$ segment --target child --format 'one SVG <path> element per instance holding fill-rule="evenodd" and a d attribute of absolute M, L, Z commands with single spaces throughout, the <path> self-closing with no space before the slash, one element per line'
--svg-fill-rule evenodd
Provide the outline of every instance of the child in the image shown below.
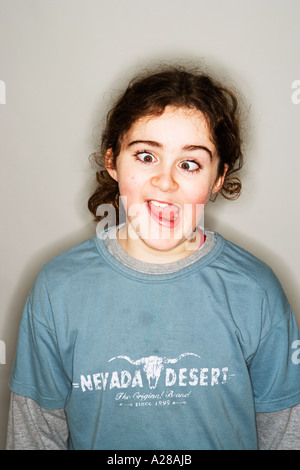
<path fill-rule="evenodd" d="M 178 68 L 171 68 L 134 79 L 109 114 L 100 151 L 94 155 L 99 168 L 96 191 L 89 201 L 89 208 L 103 229 L 98 235 L 48 262 L 42 269 L 26 304 L 20 330 L 17 354 L 10 382 L 12 392 L 7 449 L 175 449 L 230 449 L 299 448 L 300 370 L 298 355 L 299 335 L 294 316 L 278 281 L 270 269 L 251 254 L 225 240 L 219 234 L 203 230 L 199 225 L 208 200 L 220 193 L 229 199 L 238 197 L 242 185 L 234 173 L 242 166 L 242 159 L 237 100 L 232 92 L 207 75 Z M 116 212 L 116 225 L 107 229 L 106 216 L 112 206 Z M 120 203 L 126 214 L 126 220 L 120 223 Z"/>

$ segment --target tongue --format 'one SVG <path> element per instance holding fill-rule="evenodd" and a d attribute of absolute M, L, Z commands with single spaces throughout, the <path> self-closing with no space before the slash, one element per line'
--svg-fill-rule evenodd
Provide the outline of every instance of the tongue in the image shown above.
<path fill-rule="evenodd" d="M 150 203 L 150 207 L 151 211 L 156 217 L 171 221 L 174 220 L 175 217 L 179 210 L 177 206 L 173 205 L 169 205 L 165 207 L 160 207 Z"/>

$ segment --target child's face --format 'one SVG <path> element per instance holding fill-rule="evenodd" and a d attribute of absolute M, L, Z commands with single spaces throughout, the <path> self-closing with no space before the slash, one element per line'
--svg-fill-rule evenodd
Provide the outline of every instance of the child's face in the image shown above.
<path fill-rule="evenodd" d="M 124 136 L 115 168 L 109 168 L 109 157 L 107 157 L 107 168 L 110 174 L 118 183 L 121 196 L 127 215 L 126 235 L 119 240 L 126 252 L 137 258 L 150 262 L 161 262 L 174 261 L 188 256 L 191 252 L 191 242 L 189 238 L 194 231 L 202 215 L 204 207 L 212 194 L 216 193 L 222 186 L 225 175 L 217 177 L 219 159 L 204 117 L 199 111 L 183 108 L 167 107 L 162 115 L 142 118 L 135 122 L 130 131 Z"/>

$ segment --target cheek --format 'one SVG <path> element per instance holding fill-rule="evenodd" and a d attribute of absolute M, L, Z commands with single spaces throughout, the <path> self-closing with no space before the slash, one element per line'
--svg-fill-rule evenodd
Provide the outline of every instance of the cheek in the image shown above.
<path fill-rule="evenodd" d="M 145 186 L 146 182 L 144 177 L 135 171 L 134 171 L 129 167 L 124 167 L 119 175 L 119 186 L 120 194 L 129 197 L 132 201 L 136 201 L 141 198 L 144 191 L 143 190 Z"/>
<path fill-rule="evenodd" d="M 131 206 L 137 204 L 139 201 L 140 188 L 138 179 L 133 176 L 132 177 L 128 176 L 128 177 L 124 179 L 124 178 L 120 179 L 119 184 L 119 188 L 120 194 L 122 198 L 123 204 L 127 211 L 130 207 Z"/>
<path fill-rule="evenodd" d="M 207 203 L 210 197 L 210 187 L 208 183 L 200 184 L 191 191 L 191 187 L 186 194 L 185 202 L 184 219 L 186 223 L 194 225 L 198 224 L 203 216 L 204 210 Z"/>
<path fill-rule="evenodd" d="M 191 191 L 191 187 L 187 192 L 187 196 L 185 199 L 187 204 L 189 204 L 195 206 L 198 204 L 206 204 L 210 196 L 210 188 L 208 184 L 202 184 L 204 185 L 199 185 L 198 187 Z"/>

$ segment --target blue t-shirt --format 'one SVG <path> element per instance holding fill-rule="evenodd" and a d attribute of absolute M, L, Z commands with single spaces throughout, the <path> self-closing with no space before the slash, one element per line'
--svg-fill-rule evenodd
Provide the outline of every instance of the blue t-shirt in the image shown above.
<path fill-rule="evenodd" d="M 208 254 L 189 266 L 170 274 L 149 274 L 137 272 L 121 263 L 110 254 L 101 238 L 94 237 L 48 262 L 42 269 L 27 301 L 21 324 L 16 358 L 10 382 L 12 392 L 34 399 L 41 407 L 49 409 L 65 408 L 70 434 L 70 449 L 164 450 L 223 449 L 257 449 L 255 412 L 277 411 L 300 403 L 299 332 L 288 302 L 277 279 L 270 268 L 252 255 L 216 234 L 216 244 Z"/>

